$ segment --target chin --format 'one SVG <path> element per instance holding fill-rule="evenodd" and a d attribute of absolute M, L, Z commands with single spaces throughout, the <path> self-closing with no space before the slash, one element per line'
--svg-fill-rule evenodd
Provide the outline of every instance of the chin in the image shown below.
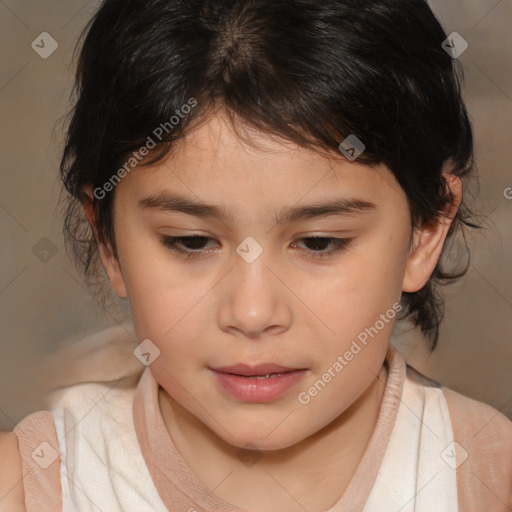
<path fill-rule="evenodd" d="M 237 431 L 232 438 L 224 432 L 217 432 L 217 435 L 221 434 L 224 441 L 241 450 L 274 451 L 285 449 L 290 447 L 301 441 L 303 437 L 291 437 L 289 433 L 283 432 L 269 436 L 268 432 L 273 430 L 260 431 L 261 429 L 251 431 L 247 430 L 243 432 Z"/>

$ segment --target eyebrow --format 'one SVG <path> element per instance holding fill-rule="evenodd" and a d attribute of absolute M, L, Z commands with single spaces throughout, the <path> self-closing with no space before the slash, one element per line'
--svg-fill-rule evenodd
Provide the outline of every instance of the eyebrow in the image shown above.
<path fill-rule="evenodd" d="M 276 219 L 277 224 L 291 223 L 301 220 L 337 215 L 361 214 L 376 209 L 376 205 L 372 202 L 357 198 L 339 198 L 325 202 L 283 209 Z M 175 194 L 159 193 L 147 197 L 139 201 L 139 206 L 144 209 L 171 212 L 180 212 L 197 217 L 219 219 L 225 221 L 232 221 L 237 217 L 233 211 L 222 206 L 212 205 L 197 202 L 189 198 Z"/>

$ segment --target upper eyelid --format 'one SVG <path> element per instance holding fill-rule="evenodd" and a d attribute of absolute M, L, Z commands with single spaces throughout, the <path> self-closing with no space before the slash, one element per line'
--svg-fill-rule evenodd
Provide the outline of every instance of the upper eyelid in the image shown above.
<path fill-rule="evenodd" d="M 315 234 L 309 235 L 305 235 L 299 235 L 293 238 L 296 240 L 306 240 L 309 238 L 323 238 L 339 240 L 349 240 L 354 237 L 336 235 L 322 234 Z M 205 235 L 198 233 L 193 233 L 189 235 L 169 235 L 163 234 L 159 236 L 163 239 L 168 239 L 173 240 L 185 238 L 205 238 L 209 240 L 217 240 L 217 238 L 209 235 Z"/>
<path fill-rule="evenodd" d="M 293 242 L 304 240 L 312 239 L 316 238 L 330 240 L 335 242 L 333 243 L 343 243 L 347 244 L 351 243 L 354 237 L 349 237 L 322 235 L 321 234 L 317 235 L 299 236 L 293 239 Z M 183 239 L 192 238 L 203 238 L 209 241 L 217 241 L 214 237 L 199 234 L 183 235 L 176 236 L 163 234 L 159 237 L 163 242 L 168 241 L 175 243 Z M 190 248 L 189 251 L 194 252 Z"/>
<path fill-rule="evenodd" d="M 314 261 L 320 263 L 326 263 L 337 256 L 347 252 L 353 244 L 353 238 L 343 238 L 328 236 L 307 236 L 294 239 L 295 244 L 300 241 L 306 239 L 318 238 L 328 240 L 333 247 L 331 249 L 318 251 L 298 248 L 307 260 Z M 203 238 L 210 241 L 214 238 L 202 235 L 182 236 L 164 236 L 160 238 L 161 243 L 179 256 L 188 260 L 200 260 L 207 257 L 212 253 L 217 251 L 205 248 L 191 249 L 179 247 L 179 240 L 183 238 Z"/>

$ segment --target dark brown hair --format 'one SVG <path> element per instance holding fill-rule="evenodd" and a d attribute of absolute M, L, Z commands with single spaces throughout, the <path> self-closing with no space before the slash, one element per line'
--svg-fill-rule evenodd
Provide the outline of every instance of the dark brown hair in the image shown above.
<path fill-rule="evenodd" d="M 350 134 L 364 142 L 365 150 L 357 160 L 368 165 L 384 163 L 392 172 L 408 197 L 412 227 L 435 220 L 450 199 L 442 174 L 443 166 L 449 161 L 452 173 L 462 178 L 470 174 L 474 166 L 472 129 L 461 94 L 462 68 L 441 46 L 447 36 L 425 0 L 162 0 L 105 0 L 84 32 L 78 63 L 75 90 L 77 97 L 71 116 L 60 172 L 66 192 L 64 233 L 77 265 L 91 286 L 103 280 L 95 236 L 85 219 L 81 203 L 84 184 L 103 187 L 127 161 L 128 156 L 145 144 L 157 126 L 164 125 L 192 98 L 198 103 L 171 129 L 162 132 L 151 164 L 167 154 L 172 144 L 215 108 L 223 108 L 232 116 L 266 133 L 277 135 L 305 147 L 338 152 L 338 145 Z M 436 286 L 464 275 L 469 265 L 458 272 L 445 270 L 447 245 L 427 284 L 418 292 L 402 294 L 403 313 L 430 341 L 432 351 L 438 340 L 444 305 Z M 94 201 L 99 241 L 115 246 L 112 209 L 115 189 Z M 465 242 L 464 227 L 480 227 L 469 221 L 471 213 L 465 197 L 449 230 L 447 242 L 458 236 Z"/>

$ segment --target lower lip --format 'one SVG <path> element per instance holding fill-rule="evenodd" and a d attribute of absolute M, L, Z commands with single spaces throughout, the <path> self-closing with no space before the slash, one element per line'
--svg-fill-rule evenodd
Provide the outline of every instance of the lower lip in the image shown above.
<path fill-rule="evenodd" d="M 248 378 L 231 374 L 218 372 L 214 372 L 222 388 L 237 399 L 246 402 L 250 402 L 263 403 L 273 401 L 282 395 L 299 382 L 305 374 L 306 370 L 298 370 L 284 373 L 279 376 L 272 376 L 264 379 Z"/>

